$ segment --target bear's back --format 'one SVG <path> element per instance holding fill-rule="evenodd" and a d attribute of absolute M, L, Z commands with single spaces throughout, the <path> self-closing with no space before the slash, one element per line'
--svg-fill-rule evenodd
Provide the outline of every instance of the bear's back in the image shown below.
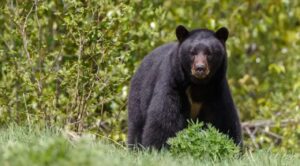
<path fill-rule="evenodd" d="M 150 53 L 146 56 L 144 58 L 140 66 L 137 70 L 131 81 L 131 84 L 129 98 L 129 107 L 138 107 L 143 110 L 146 110 L 148 107 L 156 85 L 159 74 L 163 73 L 161 64 L 168 65 L 169 58 L 177 47 L 177 42 L 172 42 L 174 43 L 169 43 L 156 48 Z M 132 104 L 132 101 L 136 101 L 134 102 Z M 140 102 L 135 102 L 138 101 Z"/>
<path fill-rule="evenodd" d="M 167 61 L 170 59 L 169 58 L 176 47 L 177 43 L 173 42 L 175 43 L 169 43 L 156 48 L 146 56 L 144 58 L 140 66 L 136 72 L 137 73 L 133 76 L 132 81 L 138 81 L 139 83 L 151 81 L 151 80 L 156 78 L 159 73 L 160 73 L 161 67 L 160 67 L 163 61 Z M 166 64 L 164 63 L 164 65 L 168 65 Z"/>

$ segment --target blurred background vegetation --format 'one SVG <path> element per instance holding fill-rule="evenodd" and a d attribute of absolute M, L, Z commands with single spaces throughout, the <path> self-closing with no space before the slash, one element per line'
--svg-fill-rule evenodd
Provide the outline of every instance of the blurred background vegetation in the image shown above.
<path fill-rule="evenodd" d="M 222 26 L 226 26 L 230 32 L 230 37 L 227 43 L 229 61 L 228 78 L 236 105 L 239 110 L 243 124 L 245 144 L 250 150 L 261 148 L 270 148 L 275 151 L 287 151 L 300 152 L 300 49 L 300 2 L 285 0 L 211 0 L 207 1 L 140 0 L 125 1 L 117 0 L 113 1 L 107 0 L 33 0 L 29 1 L 13 0 L 5 0 L 0 3 L 1 7 L 0 14 L 0 123 L 3 127 L 12 122 L 23 124 L 49 126 L 57 126 L 80 133 L 86 132 L 93 133 L 100 137 L 108 137 L 119 142 L 126 141 L 127 119 L 127 99 L 129 83 L 131 77 L 144 56 L 156 47 L 164 43 L 176 40 L 174 31 L 177 25 L 182 24 L 191 29 L 201 27 L 215 30 Z"/>

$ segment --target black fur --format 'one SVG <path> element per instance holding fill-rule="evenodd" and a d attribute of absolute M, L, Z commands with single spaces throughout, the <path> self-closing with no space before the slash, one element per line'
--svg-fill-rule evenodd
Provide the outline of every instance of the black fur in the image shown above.
<path fill-rule="evenodd" d="M 190 32 L 182 26 L 177 26 L 176 33 L 179 42 L 170 43 L 157 48 L 145 57 L 136 73 L 131 80 L 131 84 L 128 107 L 128 144 L 130 147 L 140 145 L 159 149 L 166 145 L 166 142 L 169 137 L 174 137 L 177 132 L 183 129 L 187 126 L 187 121 L 190 117 L 190 104 L 186 92 L 187 88 L 190 88 L 191 96 L 193 101 L 202 103 L 202 107 L 197 119 L 206 123 L 210 123 L 220 131 L 228 135 L 233 139 L 236 144 L 242 145 L 241 128 L 238 115 L 227 83 L 226 74 L 227 57 L 225 45 L 228 36 L 228 32 L 226 28 L 222 28 L 215 32 L 204 29 L 198 29 Z M 210 73 L 205 79 L 196 79 L 191 73 L 191 69 L 193 62 L 193 54 L 198 54 L 200 51 L 207 58 Z"/>

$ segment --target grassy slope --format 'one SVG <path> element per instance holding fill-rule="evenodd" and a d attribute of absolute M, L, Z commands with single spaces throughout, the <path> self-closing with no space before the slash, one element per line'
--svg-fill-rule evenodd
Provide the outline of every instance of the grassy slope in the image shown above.
<path fill-rule="evenodd" d="M 300 165 L 300 155 L 294 155 L 274 154 L 264 151 L 257 152 L 253 154 L 247 154 L 240 159 L 222 161 L 216 162 L 207 160 L 203 161 L 196 160 L 190 157 L 180 158 L 171 156 L 168 152 L 163 152 L 159 153 L 155 152 L 150 153 L 146 152 L 135 153 L 129 152 L 123 147 L 88 139 L 80 139 L 76 141 L 72 141 L 58 131 L 56 130 L 41 130 L 32 128 L 16 127 L 10 127 L 0 130 L 0 165 L 22 165 L 26 166 L 31 165 L 86 165 L 119 165 L 126 166 L 139 165 L 146 166 L 151 165 L 155 166 L 159 165 L 163 166 L 168 165 L 181 166 L 186 165 L 190 166 L 195 165 L 226 165 L 230 166 L 235 165 L 239 166 L 241 165 L 268 166 L 285 165 L 289 166 L 294 165 Z"/>

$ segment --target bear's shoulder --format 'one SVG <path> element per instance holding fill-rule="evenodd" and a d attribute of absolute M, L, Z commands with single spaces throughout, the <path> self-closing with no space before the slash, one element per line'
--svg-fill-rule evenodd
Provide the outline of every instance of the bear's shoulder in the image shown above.
<path fill-rule="evenodd" d="M 173 52 L 177 49 L 177 42 L 173 42 L 171 43 L 165 44 L 160 46 L 156 48 L 151 52 L 147 55 L 145 56 L 141 63 L 139 70 L 145 70 L 149 72 L 150 70 L 151 72 L 151 68 L 156 69 L 158 69 L 160 65 L 164 62 L 167 57 L 171 56 Z"/>

